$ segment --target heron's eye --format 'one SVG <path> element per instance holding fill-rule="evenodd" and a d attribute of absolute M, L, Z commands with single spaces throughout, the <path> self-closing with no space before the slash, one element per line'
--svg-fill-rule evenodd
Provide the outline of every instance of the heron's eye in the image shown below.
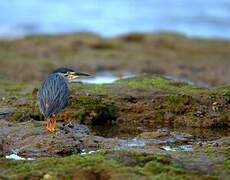
<path fill-rule="evenodd" d="M 68 77 L 69 73 L 67 72 L 63 74 L 65 75 L 63 76 Z"/>

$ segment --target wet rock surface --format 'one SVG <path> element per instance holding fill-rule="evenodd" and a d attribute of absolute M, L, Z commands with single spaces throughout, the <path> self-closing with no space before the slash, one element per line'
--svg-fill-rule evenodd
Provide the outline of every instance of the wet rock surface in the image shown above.
<path fill-rule="evenodd" d="M 55 156 L 63 156 L 80 153 L 83 151 L 97 150 L 105 148 L 123 148 L 140 149 L 144 152 L 154 151 L 161 152 L 166 150 L 161 146 L 168 146 L 176 149 L 176 146 L 193 145 L 196 141 L 203 140 L 207 141 L 211 139 L 209 135 L 199 138 L 194 129 L 189 133 L 178 131 L 173 131 L 171 127 L 216 128 L 223 128 L 228 129 L 230 122 L 229 116 L 228 87 L 220 89 L 210 89 L 200 88 L 180 82 L 169 80 L 159 76 L 142 75 L 137 77 L 121 80 L 112 84 L 102 85 L 96 85 L 78 84 L 72 87 L 71 99 L 68 107 L 62 112 L 58 114 L 57 119 L 58 120 L 57 131 L 53 134 L 48 133 L 45 128 L 46 124 L 38 109 L 37 100 L 32 93 L 34 87 L 30 89 L 27 85 L 20 90 L 12 90 L 11 94 L 17 94 L 14 98 L 6 96 L 5 100 L 1 102 L 2 107 L 1 111 L 4 115 L 0 120 L 1 155 L 8 155 L 13 152 L 26 157 Z M 25 89 L 28 89 L 30 94 L 25 94 Z M 128 135 L 122 137 L 121 133 L 125 133 Z M 8 84 L 8 88 L 15 85 Z M 97 130 L 97 126 L 102 127 Z M 115 133 L 112 133 L 115 127 Z M 227 132 L 225 136 L 230 135 Z M 218 139 L 213 135 L 214 139 Z"/>
<path fill-rule="evenodd" d="M 71 124 L 67 124 L 59 123 L 57 129 L 55 133 L 48 133 L 45 127 L 45 122 L 41 122 L 31 121 L 20 123 L 10 123 L 5 120 L 1 120 L 1 126 L 0 137 L 1 141 L 0 150 L 2 156 L 8 155 L 14 152 L 21 156 L 28 157 L 56 156 L 64 156 L 72 154 L 76 154 L 82 152 L 82 150 L 88 150 L 86 151 L 94 150 L 105 147 L 115 147 L 115 142 L 106 140 L 102 137 L 93 136 L 88 128 L 84 125 L 77 124 L 75 123 Z"/>
<path fill-rule="evenodd" d="M 113 148 L 124 149 L 128 148 L 135 149 L 142 149 L 143 153 L 149 151 L 149 149 L 154 147 L 156 152 L 161 150 L 161 146 L 168 144 L 175 145 L 188 143 L 192 144 L 194 140 L 192 136 L 187 134 L 181 133 L 172 132 L 160 129 L 150 133 L 143 133 L 138 136 L 134 136 L 128 139 L 112 137 L 111 138 L 94 135 L 87 126 L 80 124 L 74 123 L 70 123 L 66 124 L 62 122 L 58 123 L 58 127 L 55 133 L 48 133 L 45 127 L 46 122 L 40 121 L 32 121 L 17 123 L 11 123 L 2 118 L 0 129 L 0 150 L 1 156 L 5 156 L 14 153 L 23 157 L 31 157 L 33 158 L 45 156 L 64 156 L 102 149 Z M 158 134 L 153 136 L 152 134 Z"/>
<path fill-rule="evenodd" d="M 15 108 L 6 107 L 2 107 L 1 109 L 0 107 L 0 118 L 2 118 L 6 115 L 12 113 L 16 112 L 15 111 Z"/>

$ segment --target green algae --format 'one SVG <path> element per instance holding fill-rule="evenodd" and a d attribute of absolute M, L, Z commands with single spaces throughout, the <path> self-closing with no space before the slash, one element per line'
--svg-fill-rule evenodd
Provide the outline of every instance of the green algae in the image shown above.
<path fill-rule="evenodd" d="M 203 179 L 214 178 L 198 172 L 190 172 L 175 165 L 168 155 L 160 154 L 152 154 L 123 151 L 104 151 L 95 153 L 87 155 L 72 155 L 67 157 L 51 158 L 41 158 L 31 161 L 9 161 L 1 159 L 0 168 L 1 169 L 0 176 L 6 178 L 41 178 L 48 174 L 51 177 L 55 179 L 58 178 L 88 178 L 96 173 L 98 177 L 107 177 L 104 179 L 117 179 L 117 177 L 123 178 L 127 177 L 131 177 L 145 179 L 166 179 L 186 179 L 197 178 L 199 177 Z M 86 172 L 88 173 L 81 173 Z"/>
<path fill-rule="evenodd" d="M 102 155 L 98 154 L 99 155 L 90 155 L 86 156 L 74 155 L 64 158 L 43 158 L 33 161 L 24 161 L 20 162 L 14 161 L 6 161 L 2 160 L 3 167 L 10 167 L 8 175 L 10 177 L 15 177 L 14 174 L 16 174 L 16 177 L 24 176 L 24 178 L 28 176 L 30 176 L 34 174 L 43 174 L 43 175 L 47 173 L 51 174 L 52 176 L 56 176 L 59 174 L 64 175 L 64 172 L 66 177 L 71 177 L 71 173 L 72 169 L 76 169 L 76 170 L 81 168 L 85 169 L 89 168 L 96 169 L 100 169 L 108 167 L 117 167 L 116 163 L 115 163 L 111 160 L 106 160 Z"/>
<path fill-rule="evenodd" d="M 230 154 L 230 147 L 227 147 L 223 150 L 225 150 L 225 152 Z"/>
<path fill-rule="evenodd" d="M 86 94 L 86 92 L 90 93 L 105 94 L 109 92 L 110 90 L 111 92 L 111 88 L 108 88 L 110 87 L 104 84 L 99 84 L 95 85 L 91 84 L 72 84 L 71 87 L 73 89 L 73 93 L 75 90 L 75 92 L 79 92 L 84 91 Z"/>
<path fill-rule="evenodd" d="M 132 88 L 149 89 L 154 88 L 158 89 L 163 90 L 166 92 L 176 93 L 185 94 L 203 93 L 208 92 L 208 89 L 196 87 L 183 82 L 181 82 L 169 80 L 158 75 L 150 75 L 144 74 L 146 75 L 137 76 L 137 77 L 120 80 L 116 81 L 117 84 L 121 83 L 126 84 L 130 87 Z"/>
<path fill-rule="evenodd" d="M 160 109 L 156 111 L 155 118 L 155 122 L 156 124 L 160 124 L 163 125 L 164 123 L 165 117 L 164 119 L 165 113 L 165 111 L 161 109 Z"/>
<path fill-rule="evenodd" d="M 169 111 L 175 115 L 182 114 L 184 113 L 186 105 L 188 105 L 188 104 L 193 107 L 194 103 L 191 97 L 183 95 L 182 96 L 180 95 L 169 95 L 164 98 L 166 100 L 164 100 L 165 102 L 168 106 Z"/>
<path fill-rule="evenodd" d="M 86 96 L 80 95 L 82 96 L 77 96 L 72 99 L 69 107 L 76 111 L 74 113 L 75 119 L 81 123 L 85 124 L 98 125 L 107 124 L 111 124 L 114 119 L 115 121 L 116 117 L 116 107 L 113 102 L 107 100 L 103 98 Z"/>

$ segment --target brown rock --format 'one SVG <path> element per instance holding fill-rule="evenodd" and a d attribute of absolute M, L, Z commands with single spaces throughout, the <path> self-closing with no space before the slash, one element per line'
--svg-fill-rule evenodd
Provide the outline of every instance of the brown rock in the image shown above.
<path fill-rule="evenodd" d="M 167 131 L 158 130 L 156 131 L 148 132 L 144 132 L 139 135 L 140 138 L 149 139 L 153 139 L 167 136 L 168 134 L 169 136 L 169 132 Z"/>

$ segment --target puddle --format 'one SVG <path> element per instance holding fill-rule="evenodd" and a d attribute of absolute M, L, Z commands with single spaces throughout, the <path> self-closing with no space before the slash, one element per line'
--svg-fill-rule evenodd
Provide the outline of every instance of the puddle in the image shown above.
<path fill-rule="evenodd" d="M 163 146 L 160 148 L 166 151 L 173 151 L 173 152 L 177 151 L 181 151 L 188 152 L 193 150 L 192 145 L 182 145 L 174 147 L 168 146 Z"/>
<path fill-rule="evenodd" d="M 73 82 L 78 82 L 92 84 L 107 84 L 112 83 L 117 80 L 121 79 L 130 78 L 135 76 L 136 75 L 130 72 L 116 73 L 109 71 L 102 71 L 97 73 L 93 76 L 84 78 L 84 77 L 76 79 L 78 80 L 73 80 Z M 168 75 L 161 75 L 164 77 L 169 80 L 172 80 L 184 82 L 188 84 L 193 85 L 200 87 L 210 87 L 207 83 L 201 82 L 194 82 L 188 79 L 180 77 L 176 77 Z"/>
<path fill-rule="evenodd" d="M 141 139 L 133 138 L 135 139 L 120 140 L 119 141 L 118 146 L 122 148 L 123 146 L 123 148 L 128 147 L 144 147 L 146 145 L 147 141 Z"/>
<path fill-rule="evenodd" d="M 127 78 L 133 77 L 135 75 L 130 72 L 126 72 L 118 74 L 110 72 L 111 71 L 104 71 L 96 73 L 96 75 L 91 77 L 84 78 L 80 78 L 76 81 L 79 82 L 91 84 L 105 84 L 112 83 L 117 80 Z"/>
<path fill-rule="evenodd" d="M 86 155 L 95 153 L 100 151 L 101 150 L 96 150 L 92 151 L 94 150 L 88 151 L 84 149 L 83 149 L 81 153 L 79 154 L 82 155 Z"/>
<path fill-rule="evenodd" d="M 5 156 L 6 159 L 13 160 L 35 160 L 32 158 L 27 158 L 21 157 L 16 154 L 12 153 L 14 154 L 11 154 L 7 156 Z"/>
<path fill-rule="evenodd" d="M 119 148 L 145 148 L 145 146 L 157 145 L 161 145 L 162 144 L 163 146 L 160 147 L 160 149 L 167 151 L 184 151 L 186 152 L 191 151 L 193 150 L 192 145 L 188 144 L 175 146 L 164 145 L 163 144 L 168 144 L 176 142 L 176 140 L 171 138 L 172 137 L 169 137 L 163 140 L 155 139 L 149 140 L 139 139 L 137 138 L 125 140 L 120 140 L 119 143 Z"/>
<path fill-rule="evenodd" d="M 75 81 L 74 79 L 73 82 L 78 82 L 92 84 L 107 84 L 115 82 L 117 80 L 121 79 L 130 78 L 135 76 L 136 75 L 130 72 L 116 73 L 114 73 L 110 71 L 103 71 L 96 73 L 94 76 L 90 77 L 83 78 L 79 78 Z M 194 82 L 188 79 L 184 78 L 176 77 L 168 75 L 161 75 L 164 77 L 169 80 L 172 80 L 184 82 L 188 84 L 193 85 L 200 87 L 209 87 L 211 86 L 206 83 L 202 82 Z"/>
<path fill-rule="evenodd" d="M 142 149 L 147 148 L 150 146 L 154 146 L 158 147 L 163 150 L 168 151 L 193 151 L 192 145 L 198 142 L 205 142 L 221 138 L 221 137 L 229 135 L 229 131 L 219 130 L 220 131 L 214 130 L 187 128 L 172 128 L 168 127 L 156 128 L 152 128 L 143 132 L 165 132 L 167 134 L 152 139 L 148 138 L 144 138 L 140 136 L 142 132 L 122 132 L 115 128 L 102 127 L 100 126 L 93 130 L 96 136 L 97 135 L 109 138 L 118 138 L 117 144 L 117 148 L 121 149 L 124 148 L 132 148 L 130 149 L 140 148 Z"/>
<path fill-rule="evenodd" d="M 125 131 L 121 131 L 118 127 L 100 126 L 95 126 L 91 129 L 95 136 L 101 136 L 107 138 L 113 138 L 117 139 L 117 144 L 116 148 L 121 149 L 125 148 L 132 149 L 147 149 L 153 147 L 159 148 L 162 150 L 170 152 L 173 151 L 193 151 L 193 145 L 199 142 L 205 143 L 206 142 L 215 140 L 230 135 L 230 132 L 226 129 L 208 129 L 183 127 L 179 128 L 171 127 L 160 127 L 142 128 L 141 130 L 133 131 L 128 131 L 130 130 Z M 151 133 L 154 134 L 154 132 L 158 132 L 160 136 L 157 136 L 151 139 Z M 147 133 L 144 137 L 143 133 Z"/>
<path fill-rule="evenodd" d="M 161 131 L 168 131 L 172 133 L 175 138 L 179 139 L 184 140 L 184 138 L 190 138 L 190 136 L 192 136 L 194 141 L 209 141 L 218 139 L 222 137 L 229 136 L 230 136 L 230 131 L 227 129 L 204 129 L 200 128 L 180 127 L 168 127 L 164 126 L 150 127 L 137 128 L 137 130 L 136 131 L 127 129 L 126 131 L 120 129 L 119 127 L 106 125 L 104 126 L 96 125 L 92 127 L 91 128 L 92 133 L 97 136 L 102 136 L 106 138 L 110 138 L 129 139 L 133 139 L 135 138 L 140 134 L 144 132 L 151 132 L 160 130 Z"/>
<path fill-rule="evenodd" d="M 179 143 L 184 143 L 188 144 L 193 143 L 195 142 L 194 138 L 191 136 L 186 135 L 182 133 L 178 133 L 170 132 L 170 133 L 162 137 L 158 137 L 151 139 L 150 138 L 148 139 L 138 137 L 125 139 L 120 139 L 118 142 L 119 146 L 122 147 L 141 147 L 155 145 L 162 145 L 162 146 L 170 144 Z"/>

